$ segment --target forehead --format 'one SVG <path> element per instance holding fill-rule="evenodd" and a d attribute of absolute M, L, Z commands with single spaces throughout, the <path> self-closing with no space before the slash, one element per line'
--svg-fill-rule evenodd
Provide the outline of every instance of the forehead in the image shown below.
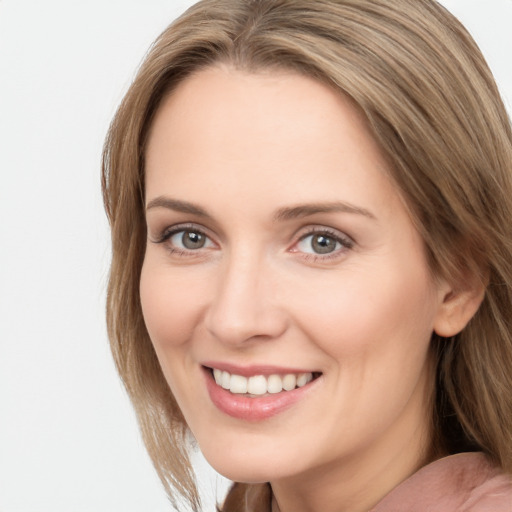
<path fill-rule="evenodd" d="M 237 193 L 246 196 L 257 194 L 274 195 L 284 201 L 339 200 L 342 190 L 358 199 L 356 190 L 363 191 L 371 182 L 379 197 L 365 199 L 382 201 L 385 194 L 396 188 L 389 183 L 386 161 L 367 126 L 365 117 L 346 96 L 314 79 L 290 72 L 248 73 L 226 67 L 213 67 L 199 72 L 186 79 L 163 101 L 156 115 L 150 134 L 146 157 L 146 188 L 148 197 L 160 195 L 167 189 L 190 195 L 193 186 L 195 199 L 214 191 L 227 194 L 227 185 L 239 187 Z"/>
<path fill-rule="evenodd" d="M 365 116 L 345 94 L 310 77 L 292 72 L 274 69 L 255 73 L 238 70 L 225 65 L 203 69 L 193 74 L 180 83 L 165 97 L 160 106 L 150 132 L 150 143 L 162 129 L 162 125 L 179 124 L 181 131 L 174 134 L 176 141 L 180 134 L 189 139 L 200 128 L 202 133 L 210 135 L 213 142 L 226 143 L 221 137 L 231 128 L 242 128 L 248 145 L 255 145 L 272 130 L 281 144 L 291 137 L 296 138 L 302 135 L 312 139 L 318 133 L 317 128 L 328 130 L 335 127 L 340 128 L 340 112 L 348 125 L 358 129 L 344 134 L 351 137 L 355 136 L 357 131 L 367 131 Z M 294 130 L 289 129 L 293 123 Z"/>

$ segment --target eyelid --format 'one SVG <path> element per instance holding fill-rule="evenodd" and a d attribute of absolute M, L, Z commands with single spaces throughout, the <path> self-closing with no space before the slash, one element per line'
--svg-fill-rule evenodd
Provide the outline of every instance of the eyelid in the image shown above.
<path fill-rule="evenodd" d="M 355 244 L 355 240 L 345 232 L 335 228 L 327 226 L 321 225 L 311 225 L 300 229 L 296 236 L 298 240 L 304 239 L 305 237 L 316 234 L 327 234 L 346 243 Z"/>
<path fill-rule="evenodd" d="M 294 237 L 294 241 L 288 252 L 299 254 L 305 259 L 310 260 L 327 261 L 331 259 L 339 258 L 354 247 L 356 241 L 344 232 L 334 228 L 320 225 L 314 226 L 307 226 L 300 229 Z M 218 244 L 210 233 L 209 229 L 195 223 L 186 222 L 165 227 L 156 239 L 150 239 L 151 242 L 157 244 L 164 244 L 170 240 L 174 235 L 183 231 L 191 231 L 199 233 L 207 238 L 214 246 L 218 248 Z M 299 243 L 308 237 L 323 234 L 335 240 L 342 246 L 332 252 L 323 254 L 319 253 L 311 253 L 300 250 L 297 247 Z M 169 246 L 168 250 L 172 253 L 185 256 L 193 256 L 212 248 L 207 247 L 196 249 L 183 249 L 179 247 Z"/>
<path fill-rule="evenodd" d="M 183 231 L 191 231 L 199 233 L 204 236 L 209 240 L 215 245 L 217 245 L 213 238 L 209 233 L 209 230 L 197 224 L 193 223 L 182 223 L 168 226 L 161 231 L 157 239 L 150 241 L 156 244 L 164 244 L 174 235 Z M 196 251 L 190 250 L 191 253 Z"/>
<path fill-rule="evenodd" d="M 297 234 L 296 239 L 289 251 L 289 252 L 302 254 L 304 258 L 327 261 L 327 260 L 339 257 L 354 247 L 355 243 L 354 239 L 342 231 L 329 227 L 319 225 L 317 226 L 309 226 L 303 229 Z M 329 253 L 322 254 L 308 253 L 301 251 L 297 248 L 298 244 L 308 237 L 324 234 L 336 240 L 341 246 L 341 248 Z"/>

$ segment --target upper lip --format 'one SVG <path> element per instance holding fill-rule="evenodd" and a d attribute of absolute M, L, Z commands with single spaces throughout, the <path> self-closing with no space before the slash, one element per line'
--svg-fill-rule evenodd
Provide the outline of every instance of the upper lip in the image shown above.
<path fill-rule="evenodd" d="M 264 364 L 262 365 L 258 364 L 248 365 L 238 365 L 226 362 L 221 362 L 207 361 L 202 363 L 203 366 L 210 369 L 216 369 L 228 372 L 228 373 L 247 377 L 258 375 L 263 375 L 265 376 L 278 374 L 283 375 L 290 374 L 313 373 L 321 373 L 316 371 L 308 369 Z"/>

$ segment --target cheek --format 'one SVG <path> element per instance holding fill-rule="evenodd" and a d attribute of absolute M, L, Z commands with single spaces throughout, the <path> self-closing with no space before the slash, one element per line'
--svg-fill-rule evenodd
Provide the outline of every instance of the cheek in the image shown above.
<path fill-rule="evenodd" d="M 429 279 L 421 270 L 387 267 L 385 272 L 359 272 L 355 269 L 341 277 L 338 287 L 333 283 L 317 281 L 314 290 L 309 288 L 308 293 L 313 292 L 314 299 L 296 309 L 302 313 L 298 317 L 303 329 L 327 353 L 337 360 L 347 363 L 366 354 L 368 358 L 381 357 L 396 361 L 420 352 L 418 348 L 427 346 L 433 329 L 433 321 L 435 313 L 435 299 Z M 295 297 L 301 296 L 298 292 Z"/>
<path fill-rule="evenodd" d="M 344 437 L 354 446 L 372 439 L 387 428 L 402 414 L 413 395 L 418 398 L 414 410 L 419 415 L 423 413 L 424 392 L 416 390 L 429 388 L 427 369 L 428 356 L 435 304 L 429 279 L 424 278 L 422 272 L 405 272 L 388 266 L 386 274 L 362 277 L 355 269 L 342 280 L 343 286 L 328 287 L 315 283 L 315 296 L 323 295 L 322 300 L 312 300 L 308 308 L 302 307 L 301 328 L 329 359 L 326 367 L 327 383 L 334 403 L 338 404 L 332 411 L 332 420 L 326 427 L 329 436 L 339 439 L 341 425 Z"/>
<path fill-rule="evenodd" d="M 140 285 L 140 297 L 145 324 L 157 352 L 164 347 L 170 349 L 185 344 L 191 337 L 194 329 L 200 319 L 202 307 L 200 301 L 201 295 L 199 291 L 204 286 L 204 282 L 194 278 L 170 272 L 168 268 L 155 265 L 150 257 L 145 260 L 142 270 Z"/>
<path fill-rule="evenodd" d="M 184 383 L 188 382 L 192 361 L 191 343 L 196 328 L 200 321 L 202 308 L 200 303 L 201 289 L 205 285 L 192 279 L 184 277 L 171 269 L 168 265 L 162 265 L 158 259 L 156 263 L 151 255 L 145 260 L 142 270 L 140 284 L 140 297 L 145 324 L 166 380 L 181 410 L 187 419 L 193 416 L 193 412 L 197 403 L 197 398 L 193 398 L 194 388 Z M 197 378 L 195 382 L 201 381 Z"/>

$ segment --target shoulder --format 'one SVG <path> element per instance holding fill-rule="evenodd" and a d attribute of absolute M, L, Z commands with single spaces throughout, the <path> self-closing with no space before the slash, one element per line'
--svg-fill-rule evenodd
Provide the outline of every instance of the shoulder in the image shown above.
<path fill-rule="evenodd" d="M 461 453 L 438 460 L 424 467 L 389 493 L 371 512 L 435 512 L 439 511 L 464 512 L 512 512 L 512 478 L 505 474 L 482 453 Z"/>
<path fill-rule="evenodd" d="M 371 512 L 512 512 L 512 477 L 505 474 L 482 453 L 462 453 L 437 460 L 421 469 L 390 492 Z M 269 484 L 248 484 L 234 483 L 222 507 L 221 512 L 270 512 L 271 492 Z"/>

